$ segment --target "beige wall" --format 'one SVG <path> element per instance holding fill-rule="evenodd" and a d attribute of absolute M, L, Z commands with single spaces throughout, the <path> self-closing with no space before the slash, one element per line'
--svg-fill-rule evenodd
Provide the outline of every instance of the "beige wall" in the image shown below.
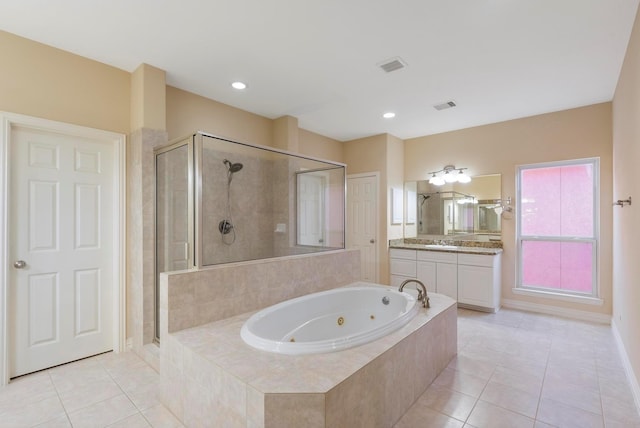
<path fill-rule="evenodd" d="M 598 275 L 601 296 L 604 300 L 604 306 L 595 306 L 517 295 L 512 292 L 515 282 L 515 219 L 502 221 L 504 248 L 502 267 L 502 298 L 596 313 L 610 314 L 612 310 L 612 252 L 611 248 L 612 234 L 612 143 L 611 102 L 591 106 L 435 135 L 407 140 L 405 144 L 405 177 L 407 181 L 428 179 L 427 172 L 438 170 L 449 164 L 469 168 L 468 172 L 471 176 L 497 173 L 502 174 L 502 196 L 515 198 L 515 171 L 516 165 L 592 157 L 600 157 L 601 188 L 600 193 L 600 263 Z"/>
<path fill-rule="evenodd" d="M 395 239 L 402 238 L 404 234 L 403 226 L 404 220 L 404 211 L 402 214 L 403 222 L 400 224 L 392 224 L 392 207 L 393 203 L 391 189 L 397 189 L 401 195 L 403 195 L 404 185 L 404 141 L 394 136 L 387 134 L 387 179 L 386 188 L 387 208 L 386 212 L 387 226 L 387 244 L 389 239 Z"/>
<path fill-rule="evenodd" d="M 640 216 L 640 209 L 636 204 L 640 202 L 640 24 L 637 16 L 633 30 L 613 102 L 613 199 L 637 198 L 632 206 L 624 209 L 616 206 L 613 210 L 613 294 L 614 298 L 613 319 L 626 349 L 629 360 L 633 369 L 637 388 L 640 375 L 640 291 Z"/>
<path fill-rule="evenodd" d="M 245 111 L 171 86 L 166 86 L 166 100 L 167 128 L 169 139 L 173 140 L 197 131 L 202 131 L 241 142 L 269 146 L 291 151 L 317 158 L 339 162 L 344 162 L 343 143 L 297 127 L 297 119 L 292 117 L 283 117 L 274 120 Z"/>
<path fill-rule="evenodd" d="M 241 142 L 272 146 L 272 120 L 255 114 L 251 113 L 167 85 L 166 90 L 166 97 L 167 131 L 169 135 L 169 141 L 198 131 L 202 131 Z"/>
<path fill-rule="evenodd" d="M 316 158 L 344 163 L 344 143 L 303 129 L 298 130 L 299 139 L 298 143 L 300 153 Z"/>
<path fill-rule="evenodd" d="M 131 129 L 136 130 L 142 128 L 161 130 L 166 130 L 166 71 L 151 66 L 147 64 L 141 64 L 138 68 L 131 73 Z"/>
<path fill-rule="evenodd" d="M 0 51 L 4 55 L 0 68 L 0 110 L 127 134 L 130 132 L 130 73 L 86 58 L 4 32 L 0 31 Z"/>

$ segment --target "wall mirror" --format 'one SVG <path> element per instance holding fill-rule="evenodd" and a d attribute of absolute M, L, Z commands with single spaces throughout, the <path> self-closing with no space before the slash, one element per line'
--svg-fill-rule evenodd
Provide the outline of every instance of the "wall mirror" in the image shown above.
<path fill-rule="evenodd" d="M 455 183 L 438 186 L 433 185 L 426 181 L 405 182 L 405 237 L 456 236 L 456 239 L 480 235 L 491 237 L 501 237 L 501 174 L 491 174 L 473 177 L 470 183 Z"/>

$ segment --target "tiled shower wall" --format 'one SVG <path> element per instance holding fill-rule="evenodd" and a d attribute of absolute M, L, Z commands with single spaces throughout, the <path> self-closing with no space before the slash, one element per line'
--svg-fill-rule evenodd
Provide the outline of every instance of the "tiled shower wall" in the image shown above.
<path fill-rule="evenodd" d="M 287 257 L 221 265 L 197 271 L 160 274 L 160 308 L 161 335 L 223 319 L 247 312 L 254 311 L 296 297 L 345 285 L 360 280 L 360 256 L 358 250 L 340 250 L 323 253 Z"/>
<path fill-rule="evenodd" d="M 167 132 L 149 129 L 139 129 L 130 135 L 127 151 L 127 337 L 132 339 L 133 349 L 143 357 L 143 345 L 152 342 L 154 333 L 154 196 L 154 162 L 153 149 L 167 144 Z"/>
<path fill-rule="evenodd" d="M 273 218 L 274 194 L 280 193 L 273 189 L 281 190 L 281 184 L 275 175 L 277 171 L 273 161 L 241 153 L 227 153 L 204 146 L 202 160 L 203 167 L 202 188 L 203 219 L 202 219 L 203 265 L 208 265 L 264 258 L 273 257 L 273 239 L 275 224 Z M 224 243 L 218 228 L 219 222 L 224 219 L 231 220 L 235 230 L 235 241 L 229 245 Z M 234 163 L 243 163 L 243 168 L 234 174 L 230 186 L 228 186 L 227 168 L 223 162 L 225 158 Z M 232 242 L 233 232 L 232 232 L 224 237 L 225 241 Z M 231 217 L 227 211 L 227 189 L 230 203 Z"/>

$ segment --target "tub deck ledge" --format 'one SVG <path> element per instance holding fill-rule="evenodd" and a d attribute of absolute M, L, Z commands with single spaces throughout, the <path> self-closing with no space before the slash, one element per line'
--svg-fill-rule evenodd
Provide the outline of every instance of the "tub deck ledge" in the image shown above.
<path fill-rule="evenodd" d="M 329 353 L 293 356 L 260 351 L 244 343 L 239 330 L 253 312 L 169 334 L 161 343 L 162 402 L 188 426 L 212 425 L 265 427 L 298 426 L 393 426 L 457 353 L 457 317 L 455 301 L 446 296 L 430 293 L 431 309 L 423 309 L 406 325 L 382 338 L 350 349 Z"/>

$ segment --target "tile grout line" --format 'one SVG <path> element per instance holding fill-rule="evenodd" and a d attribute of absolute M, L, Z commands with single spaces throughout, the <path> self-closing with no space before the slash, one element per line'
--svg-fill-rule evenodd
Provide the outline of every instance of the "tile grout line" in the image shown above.
<path fill-rule="evenodd" d="M 104 367 L 103 361 L 99 361 L 101 366 L 106 373 L 109 378 L 116 384 L 123 394 L 131 403 L 136 410 L 139 415 L 152 427 L 153 426 L 151 423 L 133 401 L 127 392 L 125 391 L 117 380 L 105 366 Z M 134 415 L 136 413 L 125 417 L 119 420 L 114 422 L 105 428 L 112 426 Z M 149 366 L 146 362 L 138 356 L 147 366 Z"/>
<path fill-rule="evenodd" d="M 538 417 L 542 400 L 544 387 L 550 359 L 551 354 L 551 350 L 554 340 L 552 335 L 551 340 L 549 347 L 549 351 L 548 351 L 545 363 L 545 367 L 543 375 L 538 398 L 538 402 L 536 407 L 536 411 L 534 419 L 534 424 L 539 421 L 548 425 L 551 425 L 547 423 L 538 419 Z"/>
<path fill-rule="evenodd" d="M 56 395 L 64 411 L 64 414 L 66 418 L 69 423 L 69 425 L 73 427 L 69 414 L 63 401 L 57 386 L 54 381 L 51 375 L 50 370 L 51 369 L 47 369 L 46 372 L 47 375 L 56 393 Z M 45 423 L 49 421 L 44 421 L 41 423 Z"/>

